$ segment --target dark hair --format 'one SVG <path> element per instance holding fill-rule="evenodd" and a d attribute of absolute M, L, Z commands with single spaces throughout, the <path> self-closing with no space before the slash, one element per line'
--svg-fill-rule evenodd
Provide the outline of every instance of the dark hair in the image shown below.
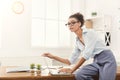
<path fill-rule="evenodd" d="M 81 26 L 79 27 L 82 27 L 84 23 L 84 18 L 82 14 L 80 13 L 74 13 L 76 14 L 72 14 L 72 15 L 68 17 L 71 18 L 76 18 L 80 23 L 81 21 Z"/>

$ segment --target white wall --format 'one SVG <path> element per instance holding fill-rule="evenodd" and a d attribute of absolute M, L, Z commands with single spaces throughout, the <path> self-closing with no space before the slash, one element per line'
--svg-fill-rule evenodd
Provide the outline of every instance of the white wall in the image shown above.
<path fill-rule="evenodd" d="M 85 0 L 72 0 L 72 8 L 71 6 L 72 13 L 80 12 L 81 13 L 84 15 L 85 13 Z"/>
<path fill-rule="evenodd" d="M 21 14 L 15 14 L 12 10 L 12 5 L 15 0 L 5 0 L 6 6 L 3 12 L 4 13 L 3 18 L 2 35 L 2 44 L 0 50 L 0 60 L 2 63 L 2 65 L 28 65 L 33 62 L 38 63 L 44 64 L 43 59 L 40 58 L 42 57 L 38 57 L 44 52 L 50 52 L 54 54 L 58 55 L 62 57 L 68 57 L 71 53 L 72 49 L 49 49 L 31 48 L 31 20 L 32 0 L 19 0 L 23 2 L 24 6 L 24 12 Z M 80 6 L 83 7 L 80 9 L 79 2 L 81 1 L 77 0 L 73 0 L 73 6 L 72 4 L 71 8 L 73 12 L 78 12 L 79 10 L 83 13 L 84 13 L 84 5 Z M 84 0 L 80 0 L 83 2 L 84 2 Z M 81 2 L 80 4 L 82 4 Z"/>
<path fill-rule="evenodd" d="M 16 14 L 12 11 L 12 7 L 13 3 L 17 0 L 10 0 L 12 1 L 6 0 L 8 1 L 4 2 L 8 4 L 4 6 L 6 6 L 6 10 L 4 11 L 3 18 L 2 34 L 2 47 L 0 51 L 1 55 L 0 53 L 0 56 L 12 56 L 16 55 L 14 56 L 18 55 L 19 57 L 19 54 L 24 54 L 29 51 L 30 47 L 30 34 L 31 18 L 31 0 L 27 1 L 28 0 L 20 0 L 23 2 L 24 6 L 24 8 L 25 8 L 23 13 L 21 14 Z"/>
<path fill-rule="evenodd" d="M 97 11 L 99 16 L 102 15 L 109 15 L 112 17 L 112 21 L 111 25 L 112 23 L 111 34 L 111 48 L 114 53 L 115 56 L 118 63 L 120 63 L 120 58 L 119 60 L 120 56 L 119 53 L 120 55 L 120 35 L 119 37 L 120 33 L 120 3 L 119 5 L 120 1 L 118 0 L 91 0 L 93 1 L 89 0 L 86 0 L 86 15 L 93 11 Z"/>

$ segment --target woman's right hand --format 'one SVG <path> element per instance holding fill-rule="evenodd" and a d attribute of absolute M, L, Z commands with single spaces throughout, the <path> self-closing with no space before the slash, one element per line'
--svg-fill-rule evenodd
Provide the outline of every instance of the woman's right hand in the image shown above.
<path fill-rule="evenodd" d="M 50 53 L 43 53 L 42 56 L 47 57 L 53 59 L 54 56 Z"/>

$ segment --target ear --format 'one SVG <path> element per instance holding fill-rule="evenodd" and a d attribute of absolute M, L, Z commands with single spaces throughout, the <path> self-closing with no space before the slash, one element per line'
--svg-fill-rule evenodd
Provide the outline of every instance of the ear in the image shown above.
<path fill-rule="evenodd" d="M 79 22 L 79 26 L 81 26 L 81 22 Z"/>

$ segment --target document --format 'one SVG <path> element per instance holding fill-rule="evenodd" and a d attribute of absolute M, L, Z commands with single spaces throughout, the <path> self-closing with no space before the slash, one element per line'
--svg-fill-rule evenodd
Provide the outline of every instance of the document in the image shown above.
<path fill-rule="evenodd" d="M 30 68 L 28 67 L 19 66 L 21 67 L 16 67 L 6 68 L 6 72 L 8 73 L 17 72 L 26 72 L 30 71 Z"/>

